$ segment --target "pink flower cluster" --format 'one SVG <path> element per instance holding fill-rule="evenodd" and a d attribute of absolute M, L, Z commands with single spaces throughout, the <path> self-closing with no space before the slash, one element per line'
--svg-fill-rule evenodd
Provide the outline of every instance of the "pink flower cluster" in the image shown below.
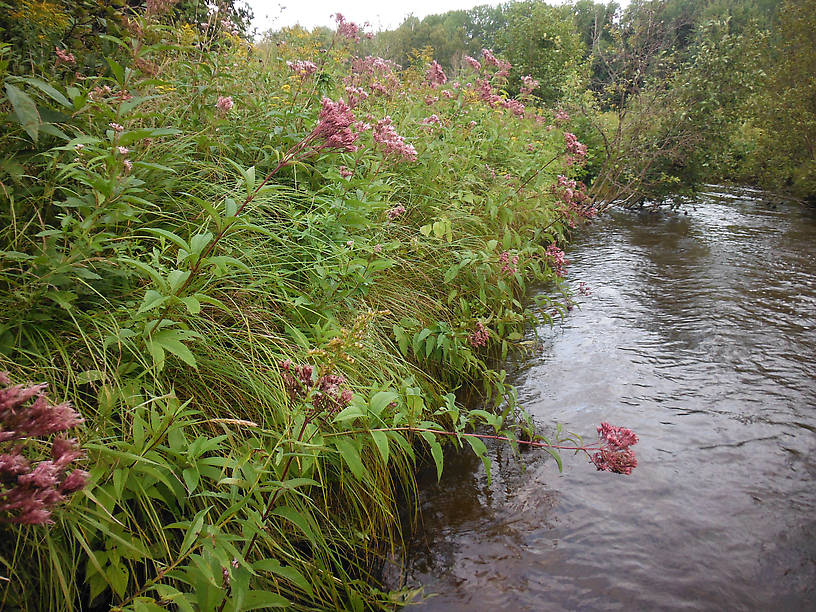
<path fill-rule="evenodd" d="M 628 428 L 611 426 L 608 422 L 603 422 L 598 428 L 598 434 L 604 445 L 598 452 L 591 456 L 591 460 L 599 470 L 629 475 L 637 465 L 637 460 L 634 453 L 629 447 L 638 443 L 638 436 Z"/>
<path fill-rule="evenodd" d="M 566 276 L 566 265 L 570 262 L 565 257 L 564 251 L 558 247 L 555 243 L 548 245 L 546 250 L 546 254 L 552 261 L 552 267 L 557 277 L 561 278 Z"/>
<path fill-rule="evenodd" d="M 442 96 L 448 99 L 452 99 L 454 97 L 454 93 L 452 91 L 448 90 L 442 90 L 440 93 Z"/>
<path fill-rule="evenodd" d="M 539 87 L 539 82 L 532 77 L 528 75 L 523 77 L 522 78 L 522 86 L 520 90 L 521 95 L 524 96 L 531 94 L 531 92 Z"/>
<path fill-rule="evenodd" d="M 346 86 L 365 86 L 375 93 L 382 95 L 389 95 L 398 90 L 400 83 L 395 71 L 400 67 L 392 61 L 375 56 L 367 56 L 363 58 L 355 57 L 352 61 L 351 74 L 343 79 Z"/>
<path fill-rule="evenodd" d="M 555 121 L 558 123 L 566 122 L 570 119 L 570 115 L 566 111 L 562 110 L 558 110 L 554 116 Z"/>
<path fill-rule="evenodd" d="M 431 106 L 440 100 L 437 96 L 433 96 L 427 95 L 424 100 L 427 106 Z"/>
<path fill-rule="evenodd" d="M 392 208 L 387 211 L 387 215 L 388 219 L 392 221 L 395 220 L 401 216 L 406 213 L 406 208 L 401 204 Z"/>
<path fill-rule="evenodd" d="M 469 335 L 468 340 L 472 347 L 477 348 L 486 346 L 489 339 L 489 333 L 488 331 L 482 322 L 476 322 L 476 329 Z"/>
<path fill-rule="evenodd" d="M 426 79 L 433 88 L 443 85 L 447 82 L 447 78 L 440 64 L 433 59 L 432 63 L 426 73 Z"/>
<path fill-rule="evenodd" d="M 317 65 L 310 61 L 298 60 L 286 62 L 287 66 L 297 75 L 303 80 L 304 80 L 314 74 L 317 70 Z"/>
<path fill-rule="evenodd" d="M 490 50 L 486 49 L 482 49 L 482 54 L 485 68 L 487 66 L 494 66 L 499 69 L 494 73 L 493 78 L 500 80 L 504 79 L 508 76 L 512 66 L 507 60 L 500 60 L 494 56 Z"/>
<path fill-rule="evenodd" d="M 483 48 L 482 53 L 484 64 L 486 66 L 491 65 L 496 67 L 500 67 L 501 65 L 500 61 L 494 56 L 491 50 Z"/>
<path fill-rule="evenodd" d="M 412 145 L 405 142 L 403 137 L 399 135 L 393 127 L 391 117 L 387 116 L 377 122 L 373 130 L 373 138 L 375 143 L 380 146 L 385 156 L 390 156 L 401 158 L 406 161 L 416 161 L 417 157 L 417 153 L 415 149 Z"/>
<path fill-rule="evenodd" d="M 176 4 L 177 0 L 147 0 L 146 5 L 146 16 L 154 16 L 161 15 L 167 12 L 172 5 Z"/>
<path fill-rule="evenodd" d="M 355 173 L 350 169 L 345 166 L 346 165 L 342 165 L 338 168 L 340 176 L 344 178 L 350 178 Z"/>
<path fill-rule="evenodd" d="M 482 67 L 480 62 L 474 58 L 467 55 L 463 57 L 464 62 L 470 66 L 475 72 L 480 72 Z"/>
<path fill-rule="evenodd" d="M 310 400 L 313 407 L 319 412 L 326 411 L 330 413 L 338 412 L 348 406 L 353 397 L 353 393 L 349 388 L 341 389 L 346 381 L 343 376 L 334 374 L 327 374 L 315 379 L 314 367 L 310 365 L 292 365 L 292 361 L 287 359 L 279 364 L 282 371 L 281 375 L 287 391 L 291 399 Z"/>
<path fill-rule="evenodd" d="M 225 96 L 219 96 L 217 102 L 215 106 L 221 113 L 225 114 L 231 110 L 234 106 L 233 100 L 231 96 L 223 97 Z"/>
<path fill-rule="evenodd" d="M 525 105 L 518 100 L 514 99 L 506 99 L 501 103 L 506 109 L 510 110 L 515 115 L 520 117 L 524 115 L 525 109 Z"/>
<path fill-rule="evenodd" d="M 517 273 L 517 267 L 519 260 L 519 255 L 514 255 L 511 260 L 509 251 L 504 251 L 499 258 L 499 262 L 502 263 L 502 267 L 501 271 L 503 274 L 510 275 Z"/>
<path fill-rule="evenodd" d="M 425 125 L 441 125 L 442 121 L 436 114 L 433 114 L 423 119 L 422 124 Z"/>
<path fill-rule="evenodd" d="M 355 143 L 360 134 L 352 130 L 352 126 L 356 126 L 355 117 L 351 108 L 341 99 L 336 102 L 324 97 L 322 101 L 322 106 L 318 122 L 313 131 L 311 137 L 324 139 L 324 144 L 319 148 L 333 148 L 349 152 L 356 152 L 358 148 Z"/>
<path fill-rule="evenodd" d="M 560 197 L 565 206 L 564 212 L 585 219 L 592 219 L 597 213 L 597 209 L 591 205 L 591 199 L 586 193 L 586 186 L 581 182 L 571 179 L 559 174 L 557 182 L 553 187 L 553 192 Z M 576 226 L 572 222 L 571 226 Z"/>
<path fill-rule="evenodd" d="M 39 461 L 34 467 L 23 453 L 27 443 L 34 438 L 60 433 L 79 425 L 84 422 L 69 403 L 51 404 L 45 395 L 46 384 L 29 386 L 12 385 L 6 373 L 0 372 L 0 385 L 5 386 L 0 391 L 0 451 L 3 445 L 9 445 L 5 452 L 0 452 L 0 512 L 11 514 L 7 521 L 23 524 L 41 524 L 52 523 L 51 513 L 54 506 L 85 486 L 88 474 L 80 469 L 69 470 L 71 463 L 83 456 L 75 440 L 58 437 L 51 442 L 51 459 Z"/>
<path fill-rule="evenodd" d="M 368 94 L 363 88 L 359 87 L 350 86 L 346 86 L 345 90 L 348 96 L 349 101 L 349 105 L 352 109 L 357 106 L 368 98 Z"/>
<path fill-rule="evenodd" d="M 67 49 L 63 50 L 58 47 L 55 47 L 55 51 L 57 58 L 55 65 L 58 66 L 61 64 L 73 65 L 76 64 L 76 60 L 73 54 L 68 52 Z"/>
<path fill-rule="evenodd" d="M 587 153 L 587 148 L 585 144 L 580 143 L 575 135 L 567 131 L 564 135 L 566 151 L 567 155 L 566 160 L 567 165 L 572 165 L 576 163 L 580 164 L 585 162 Z"/>
<path fill-rule="evenodd" d="M 590 288 L 584 281 L 580 281 L 578 284 L 578 290 L 579 294 L 584 296 L 588 296 L 592 294 L 592 292 Z"/>
<path fill-rule="evenodd" d="M 355 42 L 359 42 L 360 38 L 360 28 L 356 23 L 348 21 L 345 18 L 342 14 L 338 12 L 334 16 L 337 26 L 337 34 L 340 36 Z"/>

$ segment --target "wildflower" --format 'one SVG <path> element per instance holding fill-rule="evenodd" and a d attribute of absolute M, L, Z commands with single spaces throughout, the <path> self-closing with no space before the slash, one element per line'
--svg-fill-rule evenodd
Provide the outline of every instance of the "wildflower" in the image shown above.
<path fill-rule="evenodd" d="M 539 82 L 529 75 L 522 77 L 522 86 L 520 92 L 522 96 L 528 95 L 535 89 L 539 88 Z"/>
<path fill-rule="evenodd" d="M 110 124 L 109 122 L 109 127 L 113 129 L 114 131 L 115 132 L 120 133 L 124 130 L 123 126 L 117 123 L 113 122 L 111 122 Z"/>
<path fill-rule="evenodd" d="M 58 437 L 51 444 L 51 459 L 40 461 L 34 466 L 23 453 L 31 439 L 65 431 L 82 423 L 82 419 L 68 403 L 52 405 L 45 395 L 46 384 L 29 386 L 13 385 L 5 373 L 0 373 L 0 383 L 4 388 L 0 389 L 0 444 L 12 442 L 6 453 L 0 452 L 0 512 L 9 514 L 8 521 L 23 524 L 38 524 L 51 523 L 52 507 L 65 500 L 66 496 L 84 487 L 88 476 L 86 472 L 76 469 L 66 475 L 71 463 L 84 455 L 75 440 Z"/>
<path fill-rule="evenodd" d="M 127 156 L 129 154 L 130 150 L 126 147 L 122 146 L 118 146 L 117 149 L 118 153 L 123 156 Z"/>
<path fill-rule="evenodd" d="M 432 96 L 428 95 L 430 96 L 426 96 L 424 101 L 426 105 L 430 106 L 439 101 L 439 98 L 436 96 Z"/>
<path fill-rule="evenodd" d="M 440 91 L 441 95 L 448 99 L 452 99 L 454 97 L 454 93 L 449 90 L 444 90 Z"/>
<path fill-rule="evenodd" d="M 400 204 L 392 208 L 387 211 L 387 216 L 389 220 L 394 220 L 405 214 L 406 210 L 404 206 Z"/>
<path fill-rule="evenodd" d="M 503 101 L 503 106 L 508 109 L 512 111 L 514 115 L 519 116 L 524 116 L 525 107 L 523 103 L 517 100 L 513 99 L 508 99 Z"/>
<path fill-rule="evenodd" d="M 559 110 L 555 113 L 554 117 L 555 121 L 559 123 L 568 121 L 570 119 L 570 115 L 565 111 L 563 110 Z"/>
<path fill-rule="evenodd" d="M 147 0 L 146 5 L 146 16 L 156 16 L 161 15 L 167 12 L 178 0 Z"/>
<path fill-rule="evenodd" d="M 219 96 L 216 104 L 216 108 L 221 112 L 225 114 L 233 108 L 234 104 L 233 100 L 231 96 L 223 97 L 225 96 Z"/>
<path fill-rule="evenodd" d="M 294 61 L 287 61 L 286 64 L 292 71 L 302 79 L 306 79 L 312 75 L 317 71 L 317 65 L 310 61 L 298 60 Z"/>
<path fill-rule="evenodd" d="M 492 65 L 496 67 L 500 67 L 500 62 L 492 53 L 489 49 L 483 48 L 482 51 L 483 60 L 485 65 Z"/>
<path fill-rule="evenodd" d="M 340 176 L 344 178 L 350 178 L 355 173 L 344 165 L 342 165 L 338 168 Z"/>
<path fill-rule="evenodd" d="M 349 105 L 352 109 L 368 98 L 368 93 L 363 89 L 359 87 L 347 86 L 346 85 L 345 90 L 349 99 Z"/>
<path fill-rule="evenodd" d="M 351 249 L 353 248 L 355 243 L 354 242 L 353 240 L 348 240 L 346 243 L 347 248 Z"/>
<path fill-rule="evenodd" d="M 387 116 L 375 123 L 373 135 L 374 142 L 381 147 L 385 156 L 389 156 L 400 157 L 407 161 L 416 161 L 417 157 L 417 153 L 414 147 L 404 141 L 403 137 L 398 134 L 393 127 L 391 118 Z"/>
<path fill-rule="evenodd" d="M 360 29 L 358 25 L 353 22 L 347 21 L 343 15 L 339 12 L 334 15 L 334 17 L 337 23 L 337 34 L 355 42 L 359 42 L 360 38 L 359 33 Z"/>
<path fill-rule="evenodd" d="M 127 159 L 123 161 L 123 165 L 125 170 L 125 174 L 129 174 L 131 172 L 132 168 L 133 165 L 131 161 Z"/>
<path fill-rule="evenodd" d="M 72 65 L 76 64 L 76 60 L 73 54 L 68 52 L 67 49 L 60 49 L 59 47 L 55 47 L 55 51 L 57 58 L 55 65 L 58 66 L 61 64 L 65 64 Z"/>
<path fill-rule="evenodd" d="M 88 97 L 91 101 L 96 101 L 101 98 L 112 94 L 112 90 L 110 86 L 106 85 L 102 86 L 96 86 L 89 92 Z"/>
<path fill-rule="evenodd" d="M 471 129 L 477 126 L 477 122 L 475 120 L 471 120 L 468 125 Z"/>
<path fill-rule="evenodd" d="M 482 67 L 479 61 L 467 55 L 463 57 L 464 62 L 468 64 L 471 68 L 477 72 L 480 72 Z"/>
<path fill-rule="evenodd" d="M 517 267 L 519 260 L 519 255 L 514 255 L 511 261 L 508 251 L 504 251 L 499 258 L 500 263 L 502 263 L 502 267 L 501 271 L 503 274 L 510 275 L 517 273 Z"/>
<path fill-rule="evenodd" d="M 373 248 L 373 253 L 377 254 L 381 253 L 382 249 L 383 248 L 381 243 L 377 243 Z"/>
<path fill-rule="evenodd" d="M 564 135 L 566 151 L 567 155 L 566 161 L 567 165 L 572 165 L 575 163 L 582 163 L 585 161 L 587 153 L 587 147 L 578 141 L 576 136 L 572 133 L 566 132 Z"/>
<path fill-rule="evenodd" d="M 434 60 L 426 73 L 426 78 L 431 86 L 435 88 L 446 83 L 447 82 L 447 78 L 440 64 Z"/>
<path fill-rule="evenodd" d="M 634 453 L 629 447 L 638 443 L 638 436 L 629 428 L 612 426 L 604 421 L 598 428 L 599 437 L 604 445 L 598 452 L 591 456 L 591 460 L 599 470 L 629 475 L 637 465 L 637 460 Z"/>
<path fill-rule="evenodd" d="M 476 329 L 469 335 L 468 340 L 472 347 L 477 348 L 486 346 L 489 339 L 489 333 L 482 322 L 476 322 Z"/>
<path fill-rule="evenodd" d="M 423 119 L 422 124 L 427 125 L 441 125 L 441 122 L 442 123 L 440 119 L 436 114 L 432 114 L 432 115 Z"/>
<path fill-rule="evenodd" d="M 354 113 L 351 108 L 341 99 L 336 102 L 324 97 L 322 101 L 322 107 L 317 124 L 312 133 L 313 137 L 325 139 L 321 148 L 333 148 L 354 153 L 359 148 L 354 144 L 360 134 L 350 129 L 355 123 Z"/>
<path fill-rule="evenodd" d="M 82 151 L 84 149 L 85 145 L 81 143 L 77 143 L 74 147 L 75 151 L 78 153 Z"/>
<path fill-rule="evenodd" d="M 546 250 L 546 254 L 552 261 L 553 269 L 557 277 L 561 278 L 566 275 L 566 265 L 570 262 L 565 257 L 564 251 L 558 247 L 555 243 L 548 245 Z"/>
<path fill-rule="evenodd" d="M 587 284 L 583 281 L 580 281 L 578 285 L 578 290 L 579 294 L 586 296 L 588 296 L 592 294 L 591 290 Z"/>

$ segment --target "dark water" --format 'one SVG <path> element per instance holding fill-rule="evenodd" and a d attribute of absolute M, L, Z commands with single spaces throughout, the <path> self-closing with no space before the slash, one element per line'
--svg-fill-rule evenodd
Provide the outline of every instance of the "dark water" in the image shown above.
<path fill-rule="evenodd" d="M 601 420 L 632 428 L 639 434 L 638 467 L 630 477 L 600 472 L 580 456 L 566 455 L 564 474 L 540 450 L 524 454 L 525 470 L 500 447 L 492 447 L 494 480 L 490 485 L 480 464 L 467 454 L 449 458 L 441 484 L 429 476 L 424 483 L 422 524 L 403 556 L 408 568 L 401 581 L 437 595 L 418 606 L 422 610 L 816 610 L 816 211 L 793 204 L 768 205 L 754 191 L 707 193 L 687 215 L 615 213 L 585 232 L 568 254 L 570 282 L 585 281 L 592 291 L 560 326 L 539 328 L 542 349 L 522 363 L 512 364 L 522 403 L 545 432 L 555 421 L 591 440 Z"/>

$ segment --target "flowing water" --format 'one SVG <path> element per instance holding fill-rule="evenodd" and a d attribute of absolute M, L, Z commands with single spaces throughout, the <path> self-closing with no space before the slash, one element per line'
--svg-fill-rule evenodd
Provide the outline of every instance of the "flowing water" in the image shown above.
<path fill-rule="evenodd" d="M 558 325 L 538 329 L 539 350 L 521 362 L 510 364 L 522 404 L 544 431 L 557 422 L 591 440 L 600 421 L 631 427 L 641 438 L 636 450 L 639 464 L 630 477 L 598 471 L 581 456 L 564 455 L 564 474 L 542 450 L 523 453 L 524 470 L 502 446 L 492 446 L 493 480 L 490 484 L 480 462 L 466 453 L 448 458 L 441 484 L 430 474 L 423 481 L 421 524 L 403 555 L 408 570 L 390 579 L 436 594 L 417 607 L 421 610 L 816 610 L 816 210 L 792 204 L 769 204 L 757 192 L 716 190 L 702 196 L 688 213 L 613 213 L 582 233 L 568 254 L 570 282 L 584 281 L 592 292 Z"/>

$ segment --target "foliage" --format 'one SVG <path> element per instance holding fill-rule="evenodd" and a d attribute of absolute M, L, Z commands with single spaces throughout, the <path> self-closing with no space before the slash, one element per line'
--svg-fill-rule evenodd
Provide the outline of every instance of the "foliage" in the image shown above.
<path fill-rule="evenodd" d="M 565 167 L 563 131 L 546 129 L 547 109 L 526 108 L 493 91 L 488 104 L 470 87 L 433 87 L 424 81 L 425 66 L 400 72 L 377 58 L 356 58 L 355 42 L 336 33 L 324 47 L 320 37 L 293 28 L 285 45 L 252 45 L 224 27 L 196 28 L 167 12 L 159 18 L 128 14 L 128 35 L 107 34 L 88 47 L 66 45 L 33 66 L 17 47 L 2 46 L 0 138 L 0 369 L 16 382 L 48 382 L 56 401 L 71 403 L 86 423 L 79 435 L 89 484 L 54 512 L 53 528 L 2 526 L 0 608 L 19 610 L 91 608 L 204 610 L 392 608 L 405 595 L 377 589 L 377 564 L 398 539 L 400 506 L 413 499 L 416 462 L 428 460 L 443 470 L 443 443 L 467 443 L 486 460 L 477 438 L 459 436 L 479 425 L 514 440 L 521 414 L 503 373 L 491 367 L 521 339 L 525 324 L 552 309 L 538 313 L 521 303 L 529 281 L 561 283 L 562 244 L 588 211 L 552 188 Z M 482 407 L 469 410 L 454 394 L 465 385 L 482 389 Z M 399 143 L 417 156 L 394 154 Z"/>

